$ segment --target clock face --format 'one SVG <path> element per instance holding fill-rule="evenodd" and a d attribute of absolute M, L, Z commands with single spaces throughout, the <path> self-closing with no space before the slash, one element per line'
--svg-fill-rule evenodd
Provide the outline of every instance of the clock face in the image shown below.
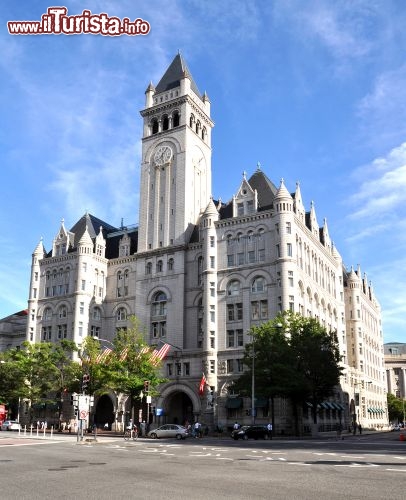
<path fill-rule="evenodd" d="M 162 146 L 158 147 L 155 153 L 154 158 L 155 164 L 159 166 L 163 165 L 169 162 L 172 158 L 173 154 L 172 149 L 168 146 Z"/>

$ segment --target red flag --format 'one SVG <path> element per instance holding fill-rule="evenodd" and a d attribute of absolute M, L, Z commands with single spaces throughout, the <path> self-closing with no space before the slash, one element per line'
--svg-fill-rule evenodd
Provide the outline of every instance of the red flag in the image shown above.
<path fill-rule="evenodd" d="M 207 385 L 207 380 L 203 372 L 202 378 L 199 385 L 199 395 L 203 395 L 205 387 L 206 383 Z"/>

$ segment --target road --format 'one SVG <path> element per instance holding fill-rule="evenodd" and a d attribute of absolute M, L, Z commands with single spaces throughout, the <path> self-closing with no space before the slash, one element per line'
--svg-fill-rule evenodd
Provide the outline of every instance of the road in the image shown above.
<path fill-rule="evenodd" d="M 342 441 L 331 439 L 302 440 L 238 441 L 211 438 L 191 439 L 180 442 L 173 440 L 140 440 L 126 443 L 122 438 L 101 437 L 94 441 L 78 443 L 73 436 L 59 436 L 43 439 L 19 437 L 15 434 L 2 432 L 0 436 L 0 498 L 7 500 L 22 499 L 71 499 L 82 500 L 122 498 L 165 500 L 263 499 L 300 500 L 314 499 L 333 500 L 338 499 L 403 500 L 406 481 L 406 442 L 399 442 L 399 436 L 392 433 L 348 438 Z"/>

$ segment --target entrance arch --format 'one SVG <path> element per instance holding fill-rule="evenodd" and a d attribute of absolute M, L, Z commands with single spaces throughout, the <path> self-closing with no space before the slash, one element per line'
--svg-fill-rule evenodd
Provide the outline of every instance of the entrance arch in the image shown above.
<path fill-rule="evenodd" d="M 103 426 L 107 423 L 110 430 L 115 418 L 114 413 L 114 407 L 113 403 L 111 399 L 108 395 L 102 395 L 97 402 L 96 409 L 94 416 L 94 422 L 99 428 Z"/>
<path fill-rule="evenodd" d="M 195 419 L 195 418 L 201 411 L 200 401 L 192 390 L 187 386 L 177 383 L 166 387 L 161 393 L 161 395 L 157 402 L 157 409 L 163 409 L 163 415 L 161 416 L 157 413 L 157 423 L 160 425 L 164 423 L 171 423 L 183 425 L 187 421 L 191 424 Z"/>

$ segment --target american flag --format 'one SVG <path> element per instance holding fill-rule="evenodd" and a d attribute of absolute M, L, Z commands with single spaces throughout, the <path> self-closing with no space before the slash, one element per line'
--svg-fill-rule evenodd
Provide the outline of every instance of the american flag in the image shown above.
<path fill-rule="evenodd" d="M 106 349 L 99 353 L 95 360 L 96 363 L 98 364 L 106 360 L 110 355 L 113 351 L 111 350 L 113 349 L 107 348 Z"/>
<path fill-rule="evenodd" d="M 120 361 L 124 361 L 127 357 L 129 349 L 128 348 L 124 348 L 121 352 L 119 358 Z"/>
<path fill-rule="evenodd" d="M 160 362 L 159 361 L 163 360 L 170 349 L 171 345 L 165 343 L 159 350 L 155 349 L 151 355 L 150 360 L 152 364 L 156 365 Z"/>

